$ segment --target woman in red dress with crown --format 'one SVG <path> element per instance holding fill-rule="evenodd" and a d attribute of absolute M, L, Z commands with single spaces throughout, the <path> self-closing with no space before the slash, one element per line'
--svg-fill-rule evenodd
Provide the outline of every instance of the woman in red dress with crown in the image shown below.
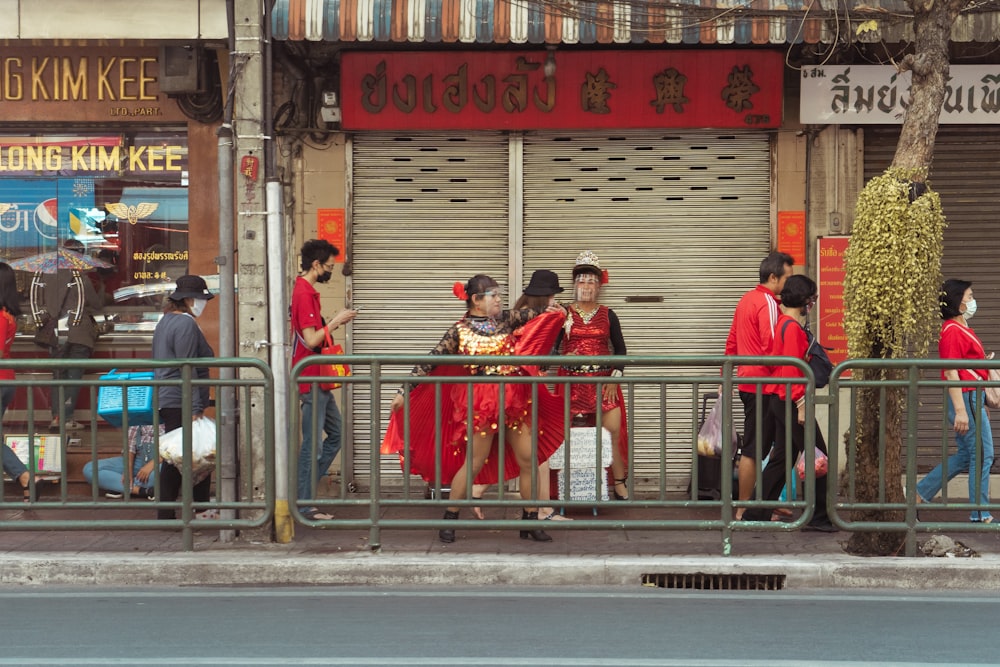
<path fill-rule="evenodd" d="M 601 268 L 598 256 L 588 249 L 578 256 L 572 273 L 576 300 L 569 306 L 561 341 L 561 354 L 586 356 L 601 355 L 627 355 L 626 347 L 618 317 L 612 309 L 598 303 L 601 285 L 607 282 L 607 272 Z M 627 481 L 628 440 L 624 400 L 620 385 L 612 381 L 602 384 L 601 423 L 610 433 L 612 443 L 618 443 L 612 450 L 612 469 L 614 484 L 614 499 L 627 500 L 629 496 Z M 597 416 L 596 384 L 569 384 L 571 411 L 574 421 Z M 620 378 L 624 372 L 621 366 L 566 362 L 559 370 L 559 376 L 598 377 Z"/>
<path fill-rule="evenodd" d="M 450 500 L 464 500 L 468 494 L 469 461 L 467 443 L 470 414 L 472 431 L 471 477 L 478 483 L 491 484 L 500 481 L 498 437 L 501 418 L 505 427 L 505 454 L 504 479 L 519 477 L 521 498 L 532 502 L 532 468 L 547 460 L 563 441 L 563 403 L 543 385 L 537 385 L 537 395 L 530 384 L 504 384 L 504 406 L 500 405 L 500 383 L 471 383 L 467 380 L 441 385 L 441 449 L 434 429 L 436 395 L 432 384 L 420 384 L 411 391 L 408 415 L 410 426 L 409 458 L 410 471 L 434 482 L 439 463 L 441 483 L 450 483 Z M 467 357 L 482 355 L 547 354 L 552 349 L 567 312 L 559 307 L 502 311 L 502 291 L 491 277 L 478 273 L 465 284 L 455 283 L 454 294 L 466 301 L 467 313 L 448 330 L 430 354 L 452 357 L 446 362 L 415 367 L 410 375 L 501 376 L 528 376 L 528 370 L 516 365 L 482 365 Z M 382 447 L 382 454 L 397 453 L 404 461 L 404 396 L 402 388 L 392 402 L 392 415 Z M 544 530 L 520 530 L 520 538 L 538 541 L 552 541 Z M 441 542 L 455 542 L 454 529 L 439 530 Z M 537 507 L 523 510 L 522 519 L 537 520 Z M 445 511 L 444 519 L 458 519 L 459 508 L 454 506 Z M 537 432 L 537 459 L 532 461 L 532 431 Z M 537 423 L 532 423 L 533 394 L 538 396 Z M 523 330 L 515 348 L 514 331 Z M 472 391 L 471 413 L 468 404 L 468 390 Z"/>

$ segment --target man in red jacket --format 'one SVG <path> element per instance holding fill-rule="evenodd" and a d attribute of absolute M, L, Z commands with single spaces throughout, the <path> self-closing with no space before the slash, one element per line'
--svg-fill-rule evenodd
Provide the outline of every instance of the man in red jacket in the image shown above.
<path fill-rule="evenodd" d="M 725 348 L 725 355 L 764 356 L 770 354 L 771 344 L 778 315 L 778 301 L 776 295 L 780 293 L 786 280 L 793 272 L 794 259 L 789 254 L 773 251 L 761 262 L 759 272 L 760 284 L 742 297 L 736 308 Z M 756 480 L 756 461 L 761 454 L 767 455 L 773 442 L 775 426 L 768 409 L 769 394 L 761 393 L 761 442 L 757 443 L 757 383 L 738 384 L 739 395 L 744 407 L 744 437 L 738 469 L 739 500 L 748 500 L 752 495 Z M 739 365 L 737 373 L 738 377 L 764 377 L 770 374 L 770 367 L 763 365 Z M 736 514 L 737 519 L 742 519 L 743 507 Z"/>

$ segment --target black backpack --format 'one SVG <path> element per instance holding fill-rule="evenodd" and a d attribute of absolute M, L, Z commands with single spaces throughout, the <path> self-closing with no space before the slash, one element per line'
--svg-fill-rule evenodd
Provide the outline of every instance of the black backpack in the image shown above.
<path fill-rule="evenodd" d="M 817 340 L 809 329 L 799 325 L 805 332 L 807 337 L 808 345 L 804 360 L 808 363 L 814 374 L 816 382 L 816 388 L 825 388 L 829 383 L 830 377 L 833 367 L 833 363 L 829 358 L 825 349 Z M 783 342 L 785 330 L 790 321 L 786 321 L 782 327 L 781 332 L 781 337 Z"/>

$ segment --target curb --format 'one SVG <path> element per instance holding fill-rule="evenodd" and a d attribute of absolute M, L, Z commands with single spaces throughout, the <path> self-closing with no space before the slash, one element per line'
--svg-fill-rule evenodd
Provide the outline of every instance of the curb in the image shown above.
<path fill-rule="evenodd" d="M 177 554 L 125 554 L 115 553 L 68 556 L 60 553 L 0 554 L 0 584 L 11 586 L 45 585 L 122 587 L 135 586 L 413 586 L 641 586 L 644 575 L 681 576 L 785 575 L 783 589 L 1000 590 L 1000 557 L 962 558 L 888 558 L 880 559 L 839 556 L 813 558 L 747 557 L 676 557 L 471 555 L 439 555 L 355 553 L 307 556 L 294 554 L 217 552 Z"/>

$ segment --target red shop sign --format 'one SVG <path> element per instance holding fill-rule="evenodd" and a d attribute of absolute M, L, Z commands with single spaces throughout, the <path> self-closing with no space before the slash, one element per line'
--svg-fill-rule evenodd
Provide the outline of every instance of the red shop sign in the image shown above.
<path fill-rule="evenodd" d="M 775 51 L 608 51 L 572 52 L 557 51 L 344 53 L 342 60 L 342 127 L 346 130 L 500 130 L 626 128 L 775 128 L 781 125 L 783 74 L 783 57 Z M 547 57 L 554 59 L 546 69 Z"/>

